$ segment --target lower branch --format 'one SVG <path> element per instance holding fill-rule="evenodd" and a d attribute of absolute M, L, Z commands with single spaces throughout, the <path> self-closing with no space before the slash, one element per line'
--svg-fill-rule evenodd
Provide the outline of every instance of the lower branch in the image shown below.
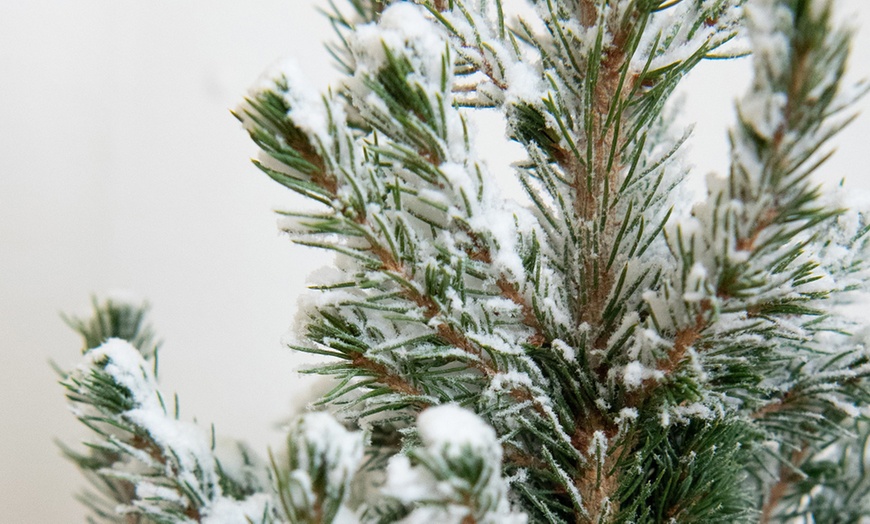
<path fill-rule="evenodd" d="M 779 469 L 779 478 L 775 484 L 769 489 L 766 499 L 762 508 L 759 524 L 768 524 L 773 520 L 774 513 L 780 502 L 788 492 L 792 483 L 801 478 L 795 471 L 800 465 L 806 457 L 810 447 L 805 445 L 802 449 L 797 450 L 793 453 L 790 461 L 791 465 L 782 464 Z"/>

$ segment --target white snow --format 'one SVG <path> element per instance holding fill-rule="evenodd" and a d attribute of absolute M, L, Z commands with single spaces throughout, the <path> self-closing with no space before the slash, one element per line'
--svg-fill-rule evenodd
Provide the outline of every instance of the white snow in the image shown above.
<path fill-rule="evenodd" d="M 625 366 L 623 373 L 623 382 L 629 390 L 638 388 L 642 383 L 644 371 L 643 365 L 639 361 L 634 361 Z"/>
<path fill-rule="evenodd" d="M 415 69 L 432 79 L 439 79 L 441 71 L 441 56 L 445 49 L 444 41 L 445 35 L 443 29 L 429 17 L 427 11 L 422 7 L 409 2 L 397 2 L 388 7 L 382 14 L 378 23 L 358 26 L 350 37 L 349 42 L 357 60 L 357 73 L 375 72 L 386 63 L 385 45 L 393 52 L 405 50 L 406 56 L 414 62 Z"/>
<path fill-rule="evenodd" d="M 208 509 L 202 520 L 202 524 L 240 524 L 248 522 L 260 522 L 264 514 L 267 514 L 267 509 L 272 507 L 272 501 L 270 496 L 265 494 L 254 494 L 242 500 L 237 500 L 226 497 L 219 497 Z"/>
<path fill-rule="evenodd" d="M 330 485 L 349 485 L 350 481 L 360 465 L 363 455 L 363 437 L 361 433 L 348 431 L 330 414 L 323 412 L 311 412 L 300 416 L 295 423 L 294 433 L 305 445 L 300 445 L 297 457 L 301 471 L 306 472 L 313 464 L 317 463 L 323 458 L 328 461 L 327 476 Z M 309 453 L 309 447 L 313 448 L 313 454 Z"/>
<path fill-rule="evenodd" d="M 322 96 L 307 79 L 295 59 L 287 59 L 277 63 L 265 72 L 250 90 L 249 98 L 254 99 L 263 92 L 270 91 L 282 96 L 289 107 L 288 117 L 294 124 L 306 134 L 313 143 L 321 143 L 328 148 L 332 141 L 329 129 L 329 122 L 326 105 Z M 256 124 L 245 114 L 252 109 L 246 101 L 236 109 L 236 113 L 241 116 L 243 125 L 250 131 Z M 334 107 L 334 111 L 340 111 L 339 107 Z"/>
<path fill-rule="evenodd" d="M 333 524 L 360 524 L 360 519 L 355 512 L 345 505 L 341 505 L 332 523 Z"/>
<path fill-rule="evenodd" d="M 784 93 L 775 93 L 753 92 L 746 95 L 740 102 L 739 107 L 741 119 L 750 125 L 759 136 L 770 139 L 783 122 L 784 116 L 783 112 L 787 103 L 787 99 Z"/>
<path fill-rule="evenodd" d="M 552 348 L 562 354 L 565 359 L 570 362 L 574 361 L 576 357 L 576 353 L 575 349 L 560 339 L 557 338 L 552 341 Z"/>
<path fill-rule="evenodd" d="M 593 435 L 589 445 L 588 452 L 589 457 L 601 466 L 604 462 L 607 453 L 608 445 L 608 440 L 606 435 L 602 430 L 598 430 L 593 433 Z"/>
<path fill-rule="evenodd" d="M 160 499 L 165 501 L 169 501 L 181 504 L 186 504 L 185 500 L 177 490 L 145 481 L 140 481 L 135 486 L 135 494 L 138 499 Z"/>
<path fill-rule="evenodd" d="M 637 389 L 642 386 L 645 380 L 660 380 L 664 378 L 664 374 L 659 370 L 647 367 L 638 361 L 633 361 L 625 365 L 622 371 L 622 381 L 628 391 Z"/>
<path fill-rule="evenodd" d="M 638 419 L 639 414 L 636 408 L 622 408 L 619 412 L 616 418 L 616 422 L 619 429 L 619 434 L 624 434 L 628 427 Z"/>
<path fill-rule="evenodd" d="M 505 72 L 505 80 L 508 87 L 505 96 L 506 103 L 513 103 L 524 102 L 532 104 L 539 104 L 542 98 L 546 97 L 548 91 L 544 84 L 540 69 L 526 61 L 510 60 L 504 62 Z"/>
<path fill-rule="evenodd" d="M 427 447 L 444 448 L 453 453 L 461 453 L 462 446 L 469 446 L 480 449 L 497 446 L 497 437 L 494 430 L 477 415 L 471 411 L 454 404 L 446 404 L 424 410 L 418 418 L 418 429 L 421 439 Z"/>
<path fill-rule="evenodd" d="M 475 414 L 454 404 L 447 404 L 425 409 L 418 418 L 417 430 L 424 446 L 419 452 L 431 458 L 422 464 L 414 466 L 408 456 L 400 454 L 392 457 L 388 464 L 384 493 L 415 508 L 400 524 L 427 524 L 435 522 L 447 524 L 462 524 L 470 515 L 481 524 L 526 524 L 526 515 L 513 511 L 507 496 L 507 483 L 501 476 L 501 461 L 502 451 L 494 430 Z M 448 477 L 438 481 L 425 464 L 434 464 L 436 468 L 451 467 L 446 459 L 460 460 L 470 455 L 478 455 L 486 461 L 485 475 L 474 488 L 474 495 L 469 497 L 469 485 L 459 471 L 456 479 Z"/>
<path fill-rule="evenodd" d="M 307 133 L 312 140 L 319 140 L 326 145 L 330 143 L 329 123 L 324 102 L 321 94 L 313 88 L 312 83 L 308 81 L 295 61 L 287 61 L 281 67 L 281 73 L 288 85 L 284 98 L 290 108 L 288 115 L 291 121 L 298 127 Z"/>
<path fill-rule="evenodd" d="M 146 363 L 138 350 L 128 342 L 121 339 L 113 338 L 108 340 L 100 346 L 91 350 L 86 353 L 84 363 L 78 368 L 85 374 L 89 368 L 101 367 L 121 385 L 128 389 L 131 393 L 133 402 L 141 409 L 153 410 L 157 409 L 162 411 L 156 392 L 156 383 L 150 370 L 150 365 Z"/>
<path fill-rule="evenodd" d="M 386 471 L 387 479 L 385 491 L 404 503 L 409 504 L 417 500 L 424 500 L 432 495 L 432 485 L 436 480 L 427 472 L 414 467 L 406 455 L 398 454 L 390 458 Z"/>
<path fill-rule="evenodd" d="M 125 413 L 125 417 L 147 430 L 150 437 L 164 450 L 172 450 L 172 457 L 177 459 L 180 470 L 177 474 L 184 480 L 188 480 L 194 484 L 201 484 L 196 478 L 196 472 L 201 471 L 202 478 L 206 484 L 203 488 L 211 489 L 210 484 L 215 484 L 217 479 L 216 474 L 213 469 L 214 461 L 209 443 L 203 431 L 195 425 L 168 417 L 161 408 L 154 406 L 129 410 Z"/>
<path fill-rule="evenodd" d="M 696 262 L 691 268 L 687 278 L 683 298 L 688 302 L 699 302 L 710 296 L 710 292 L 707 288 L 707 271 L 703 264 Z"/>

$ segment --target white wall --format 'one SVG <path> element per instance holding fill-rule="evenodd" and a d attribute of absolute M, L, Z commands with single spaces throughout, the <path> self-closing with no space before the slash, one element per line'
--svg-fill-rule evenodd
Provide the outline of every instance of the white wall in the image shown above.
<path fill-rule="evenodd" d="M 317 265 L 318 254 L 294 250 L 276 232 L 272 207 L 289 202 L 285 191 L 257 171 L 248 160 L 256 150 L 229 112 L 269 64 L 283 55 L 298 55 L 302 66 L 322 85 L 330 74 L 329 59 L 319 43 L 330 29 L 308 1 L 118 0 L 0 2 L 0 268 L 0 390 L 0 522 L 81 522 L 85 514 L 71 496 L 82 484 L 75 469 L 59 457 L 53 438 L 74 442 L 86 434 L 67 411 L 48 359 L 70 368 L 76 361 L 79 340 L 61 322 L 57 312 L 87 310 L 89 293 L 116 288 L 133 289 L 153 303 L 153 320 L 166 342 L 161 355 L 161 379 L 167 391 L 178 391 L 183 415 L 214 423 L 223 434 L 248 437 L 258 449 L 281 444 L 274 424 L 289 413 L 296 379 L 292 355 L 278 343 L 292 319 L 295 297 L 302 291 L 304 274 Z"/>
<path fill-rule="evenodd" d="M 276 234 L 271 209 L 297 202 L 248 163 L 255 149 L 228 112 L 265 67 L 282 56 L 295 56 L 317 84 L 324 85 L 333 74 L 320 42 L 330 33 L 327 23 L 313 11 L 316 0 L 101 0 L 0 2 L 0 425 L 0 522 L 80 522 L 85 514 L 71 495 L 83 485 L 73 467 L 61 459 L 52 438 L 74 443 L 85 433 L 68 414 L 48 359 L 68 368 L 75 364 L 79 340 L 60 322 L 58 311 L 85 311 L 90 293 L 119 288 L 136 290 L 154 304 L 152 318 L 166 342 L 161 355 L 161 379 L 167 392 L 179 392 L 183 415 L 214 423 L 221 434 L 246 438 L 259 450 L 282 444 L 277 425 L 307 393 L 293 370 L 299 361 L 278 343 L 289 325 L 307 273 L 327 260 L 323 255 L 294 247 Z M 747 62 L 706 64 L 686 81 L 692 94 L 687 104 L 688 117 L 699 120 L 693 154 L 701 172 L 725 165 L 724 124 L 732 119 L 731 101 L 745 84 Z M 870 130 L 868 115 L 839 138 L 842 153 L 826 168 L 831 177 L 870 188 L 865 151 Z M 870 7 L 860 0 L 848 0 L 844 5 L 861 20 L 870 20 Z M 870 60 L 858 53 L 853 64 L 863 77 L 870 76 Z M 481 133 L 487 146 L 496 148 L 501 132 Z M 870 28 L 860 35 L 856 50 L 870 49 Z"/>

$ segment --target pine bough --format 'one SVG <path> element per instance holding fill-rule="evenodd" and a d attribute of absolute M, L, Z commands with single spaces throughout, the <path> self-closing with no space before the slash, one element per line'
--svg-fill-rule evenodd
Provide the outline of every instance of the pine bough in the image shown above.
<path fill-rule="evenodd" d="M 96 492 L 85 496 L 96 522 L 462 523 L 853 522 L 870 517 L 868 347 L 866 332 L 839 312 L 867 282 L 867 214 L 844 207 L 844 197 L 822 191 L 812 176 L 830 155 L 829 140 L 853 117 L 848 108 L 862 88 L 842 85 L 850 34 L 832 23 L 831 4 L 824 0 L 423 0 L 417 2 L 352 0 L 328 14 L 340 38 L 331 50 L 347 77 L 327 93 L 315 93 L 293 65 L 279 69 L 253 91 L 235 113 L 262 151 L 255 164 L 275 181 L 313 201 L 312 211 L 284 212 L 279 224 L 298 244 L 334 251 L 336 268 L 312 289 L 295 349 L 325 357 L 311 372 L 334 378 L 334 388 L 289 427 L 288 448 L 266 464 L 242 444 L 218 451 L 204 431 L 175 416 L 156 386 L 156 345 L 140 306 L 116 300 L 96 302 L 94 319 L 70 321 L 86 338 L 83 364 L 62 378 L 77 417 L 95 433 L 84 452 L 66 451 L 92 481 Z M 690 169 L 680 158 L 687 131 L 677 128 L 667 100 L 681 78 L 702 60 L 748 54 L 755 65 L 751 88 L 737 103 L 738 124 L 730 133 L 731 154 L 727 177 L 710 176 L 705 198 L 693 199 L 681 182 Z M 498 178 L 477 155 L 472 115 L 486 109 L 504 114 L 507 136 L 526 151 L 513 168 L 528 198 L 524 206 L 500 196 Z"/>

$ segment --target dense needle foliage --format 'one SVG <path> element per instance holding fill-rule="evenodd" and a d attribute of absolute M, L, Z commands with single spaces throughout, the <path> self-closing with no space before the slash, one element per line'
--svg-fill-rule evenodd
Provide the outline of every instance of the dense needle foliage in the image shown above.
<path fill-rule="evenodd" d="M 867 218 L 839 193 L 823 191 L 814 174 L 831 154 L 830 139 L 851 120 L 850 105 L 863 89 L 843 83 L 851 35 L 833 22 L 832 2 L 822 0 L 351 0 L 325 10 L 339 36 L 330 49 L 345 77 L 325 93 L 314 92 L 296 66 L 281 67 L 256 86 L 235 113 L 262 152 L 254 164 L 278 183 L 312 201 L 310 209 L 281 211 L 280 227 L 299 245 L 334 251 L 336 266 L 311 289 L 294 349 L 325 357 L 309 372 L 330 376 L 334 387 L 290 425 L 287 450 L 263 460 L 244 446 L 218 451 L 201 430 L 174 417 L 156 386 L 156 346 L 140 305 L 110 300 L 95 303 L 95 318 L 69 321 L 85 338 L 84 363 L 62 379 L 77 417 L 95 432 L 86 452 L 67 451 L 92 480 L 96 493 L 84 496 L 98 522 L 479 523 L 616 523 L 855 522 L 870 515 L 867 445 L 870 357 L 864 328 L 841 315 L 842 307 L 867 285 Z M 708 178 L 706 195 L 695 198 L 682 181 L 693 170 L 681 156 L 691 132 L 676 125 L 670 94 L 699 61 L 749 55 L 755 73 L 749 90 L 737 103 L 738 125 L 730 131 L 730 165 Z M 505 135 L 525 150 L 513 169 L 526 195 L 520 203 L 504 197 L 498 183 L 509 175 L 490 171 L 476 145 L 475 112 L 494 111 L 504 116 Z"/>

